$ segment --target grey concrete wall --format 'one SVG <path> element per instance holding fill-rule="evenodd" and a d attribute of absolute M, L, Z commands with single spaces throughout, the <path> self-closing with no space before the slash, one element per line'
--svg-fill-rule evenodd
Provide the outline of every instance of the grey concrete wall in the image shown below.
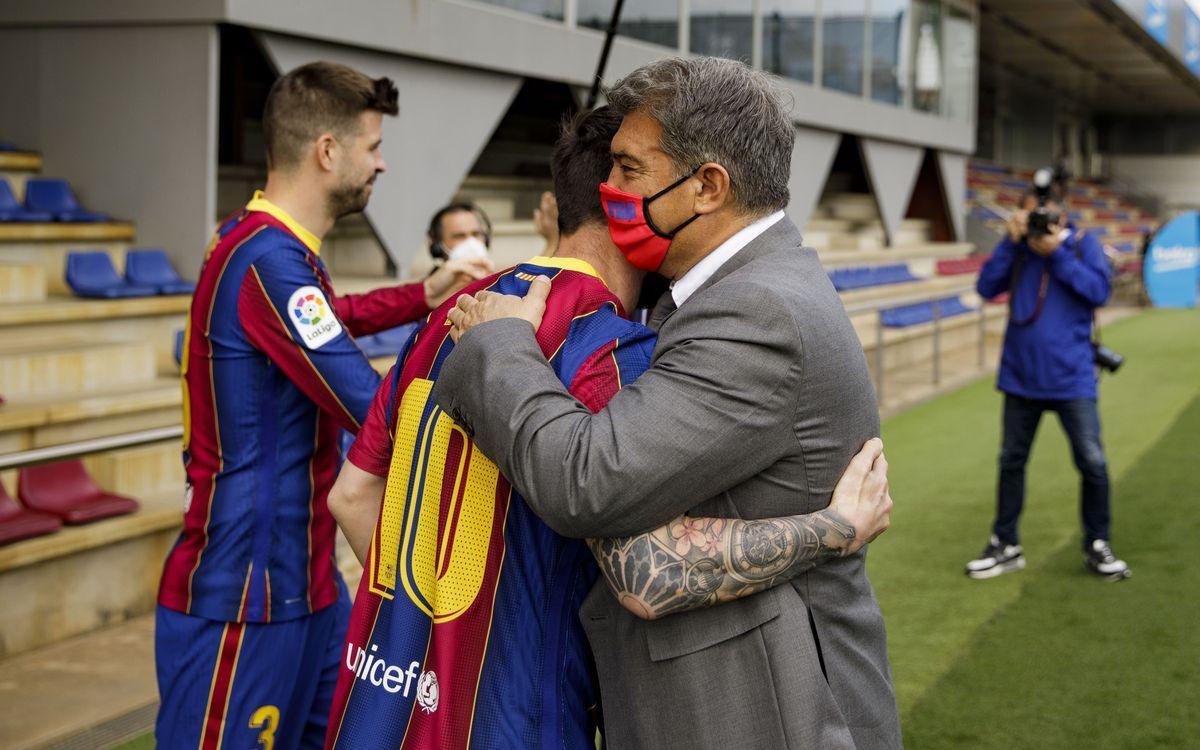
<path fill-rule="evenodd" d="M 788 217 L 801 229 L 805 227 L 819 201 L 842 136 L 838 133 L 799 127 L 796 132 L 795 144 L 792 156 L 789 184 L 790 201 L 787 210 Z"/>
<path fill-rule="evenodd" d="M 863 159 L 889 243 L 893 242 L 906 212 L 924 155 L 921 149 L 895 143 L 870 139 L 860 139 Z"/>
<path fill-rule="evenodd" d="M 595 29 L 577 28 L 485 4 L 452 0 L 325 0 L 196 0 L 188 3 L 141 0 L 4 0 L 0 5 L 0 24 L 92 23 L 197 21 L 217 22 L 399 54 L 519 76 L 531 76 L 578 85 L 590 85 L 604 35 Z M 794 101 L 794 118 L 800 125 L 967 153 L 974 151 L 975 128 L 970 119 L 952 119 L 877 103 L 858 97 L 786 80 L 781 82 Z M 642 64 L 676 51 L 619 36 L 614 44 L 605 82 L 609 83 Z"/>
<path fill-rule="evenodd" d="M 1200 209 L 1200 155 L 1147 156 L 1141 155 L 1110 155 L 1109 159 L 1109 169 L 1114 177 L 1132 183 L 1137 189 L 1160 199 L 1168 210 L 1191 210 Z"/>
<path fill-rule="evenodd" d="M 18 29 L 0 29 L 0 65 L 10 73 L 0 78 L 0 136 L 44 152 L 44 175 L 68 179 L 86 206 L 137 222 L 137 244 L 165 247 L 183 274 L 194 278 L 212 227 L 215 209 L 217 44 L 215 25 Z"/>

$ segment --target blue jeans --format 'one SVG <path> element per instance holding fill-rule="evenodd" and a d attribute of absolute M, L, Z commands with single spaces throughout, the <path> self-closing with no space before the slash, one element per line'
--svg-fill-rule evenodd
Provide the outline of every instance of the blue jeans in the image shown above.
<path fill-rule="evenodd" d="M 1053 400 L 1034 400 L 1006 393 L 1003 417 L 1003 441 L 1000 459 L 997 513 L 992 532 L 1005 544 L 1018 544 L 1017 526 L 1024 502 L 1026 466 L 1031 446 L 1043 413 L 1049 411 L 1056 412 L 1070 442 L 1075 465 L 1081 475 L 1081 512 L 1085 549 L 1096 539 L 1109 539 L 1111 517 L 1110 502 L 1111 492 L 1106 460 L 1101 440 L 1097 401 L 1093 399 Z"/>

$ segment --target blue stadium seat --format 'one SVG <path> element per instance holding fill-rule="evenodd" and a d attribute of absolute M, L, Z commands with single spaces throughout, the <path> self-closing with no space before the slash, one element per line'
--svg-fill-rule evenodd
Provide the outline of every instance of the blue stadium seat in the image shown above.
<path fill-rule="evenodd" d="M 22 151 L 16 145 L 10 142 L 4 141 L 0 141 L 0 152 L 13 152 Z"/>
<path fill-rule="evenodd" d="M 78 296 L 96 298 L 123 298 L 155 295 L 157 291 L 153 286 L 141 286 L 129 284 L 123 277 L 118 274 L 108 254 L 103 251 L 77 251 L 68 253 L 65 272 L 65 282 Z"/>
<path fill-rule="evenodd" d="M 906 264 L 893 264 L 884 266 L 835 269 L 828 274 L 837 291 L 847 291 L 871 287 L 918 281 L 922 279 L 913 275 Z"/>
<path fill-rule="evenodd" d="M 182 362 L 183 347 L 185 340 L 185 329 L 178 329 L 174 335 L 174 343 L 173 352 L 176 363 L 181 366 Z"/>
<path fill-rule="evenodd" d="M 977 219 L 985 221 L 992 220 L 998 220 L 1003 218 L 995 211 L 985 207 L 980 206 L 972 209 L 971 213 L 971 217 Z"/>
<path fill-rule="evenodd" d="M 355 339 L 359 346 L 367 357 L 372 358 L 398 355 L 408 341 L 414 331 L 420 326 L 420 322 L 413 322 L 374 334 L 362 336 Z"/>
<path fill-rule="evenodd" d="M 930 301 L 897 307 L 881 311 L 880 315 L 882 324 L 886 327 L 897 328 L 908 327 L 930 322 L 934 319 L 934 301 Z M 968 307 L 957 297 L 950 297 L 935 301 L 939 305 L 938 315 L 943 319 L 977 311 L 972 308 Z"/>
<path fill-rule="evenodd" d="M 160 295 L 191 294 L 194 290 L 196 285 L 182 279 L 171 263 L 165 252 L 160 249 L 136 249 L 127 252 L 125 258 L 125 278 L 128 283 L 135 286 L 147 286 L 156 288 Z"/>
<path fill-rule="evenodd" d="M 16 199 L 7 180 L 0 179 L 0 222 L 48 222 L 53 220 L 51 213 L 29 211 Z"/>
<path fill-rule="evenodd" d="M 112 217 L 103 213 L 90 211 L 82 207 L 67 182 L 59 179 L 32 179 L 27 181 L 25 191 L 25 206 L 29 211 L 48 212 L 52 214 L 55 220 L 65 222 L 100 222 L 109 221 Z"/>
<path fill-rule="evenodd" d="M 1131 253 L 1136 250 L 1135 243 L 1128 241 L 1116 243 L 1113 245 L 1117 250 L 1123 253 Z"/>

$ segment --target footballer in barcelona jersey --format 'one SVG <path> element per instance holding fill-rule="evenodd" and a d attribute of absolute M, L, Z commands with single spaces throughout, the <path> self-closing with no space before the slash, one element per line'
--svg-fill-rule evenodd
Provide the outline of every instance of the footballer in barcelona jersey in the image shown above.
<path fill-rule="evenodd" d="M 156 629 L 156 667 L 161 700 L 156 729 L 159 748 L 272 747 L 278 749 L 321 746 L 336 676 L 337 657 L 349 613 L 349 598 L 334 561 L 335 525 L 325 502 L 337 469 L 339 432 L 358 431 L 380 379 L 352 338 L 422 318 L 456 288 L 491 271 L 487 260 L 451 261 L 424 282 L 382 289 L 363 295 L 336 295 L 320 256 L 321 240 L 339 217 L 365 208 L 376 177 L 386 169 L 380 153 L 382 116 L 397 113 L 397 92 L 389 79 L 373 79 L 344 66 L 314 62 L 280 77 L 269 94 L 264 117 L 269 169 L 266 189 L 220 226 L 206 254 L 188 316 L 183 352 L 184 460 L 189 490 L 182 532 L 168 556 L 159 589 Z"/>
<path fill-rule="evenodd" d="M 563 537 L 543 522 L 464 430 L 431 397 L 442 366 L 454 346 L 449 319 L 457 309 L 452 299 L 431 314 L 428 324 L 415 334 L 380 387 L 330 497 L 330 508 L 365 566 L 339 665 L 339 673 L 325 747 L 363 750 L 457 748 L 594 748 L 600 700 L 591 655 L 578 617 L 581 603 L 600 575 L 623 604 L 643 617 L 658 617 L 746 596 L 778 584 L 822 562 L 854 552 L 886 527 L 891 506 L 880 442 L 872 441 L 852 462 L 829 508 L 810 515 L 758 520 L 682 518 L 644 534 L 619 540 L 580 540 Z M 584 409 L 596 412 L 650 365 L 655 335 L 624 315 L 636 302 L 643 273 L 626 262 L 609 237 L 596 188 L 612 167 L 608 148 L 621 118 L 604 108 L 578 116 L 564 128 L 553 163 L 561 240 L 554 257 L 538 257 L 467 287 L 465 294 L 488 292 L 541 299 L 545 312 L 536 337 L 549 367 Z M 766 528 L 786 528 L 795 542 L 780 549 L 771 571 L 753 570 L 747 547 Z"/>

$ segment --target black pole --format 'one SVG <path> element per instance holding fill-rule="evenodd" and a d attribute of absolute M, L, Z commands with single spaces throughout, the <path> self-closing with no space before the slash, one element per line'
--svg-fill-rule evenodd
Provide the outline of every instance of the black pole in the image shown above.
<path fill-rule="evenodd" d="M 586 109 L 590 110 L 595 106 L 599 96 L 601 85 L 613 41 L 616 34 L 623 6 L 625 0 L 615 0 L 613 12 L 606 34 L 604 43 L 594 79 L 587 102 Z"/>

